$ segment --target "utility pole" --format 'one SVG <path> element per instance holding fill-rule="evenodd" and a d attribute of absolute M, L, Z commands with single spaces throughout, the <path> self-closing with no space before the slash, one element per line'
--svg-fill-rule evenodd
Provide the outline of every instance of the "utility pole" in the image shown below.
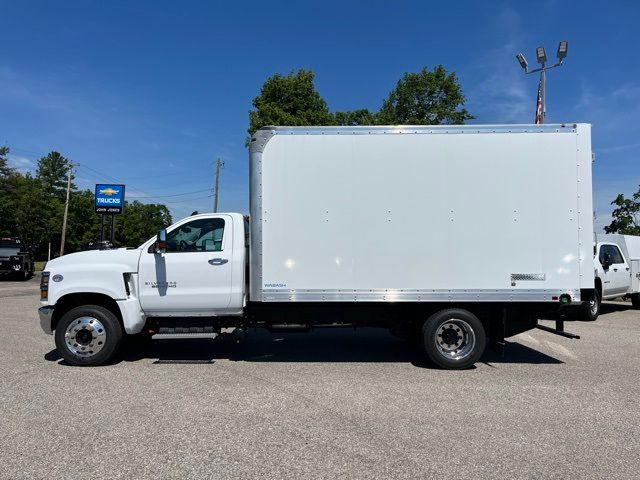
<path fill-rule="evenodd" d="M 224 167 L 224 162 L 222 159 L 218 158 L 216 162 L 215 181 L 214 192 L 214 196 L 213 213 L 217 213 L 218 209 L 219 187 L 219 183 L 220 169 Z"/>
<path fill-rule="evenodd" d="M 72 170 L 73 165 L 70 161 L 69 166 L 68 175 L 68 179 L 66 193 L 66 197 L 64 213 L 62 230 L 60 252 L 60 256 L 64 255 L 65 240 L 68 212 L 70 191 Z"/>

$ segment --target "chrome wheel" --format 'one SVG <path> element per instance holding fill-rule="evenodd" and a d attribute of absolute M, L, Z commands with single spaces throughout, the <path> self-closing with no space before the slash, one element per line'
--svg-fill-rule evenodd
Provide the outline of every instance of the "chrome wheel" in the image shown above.
<path fill-rule="evenodd" d="M 474 331 L 470 325 L 465 320 L 452 318 L 446 321 L 439 326 L 436 332 L 436 337 L 435 341 L 438 352 L 445 357 L 452 360 L 461 360 L 469 356 L 474 350 L 476 343 L 476 336 Z"/>
<path fill-rule="evenodd" d="M 597 316 L 599 312 L 599 306 L 597 298 L 593 300 L 592 299 L 589 303 L 589 306 L 590 312 L 592 316 Z"/>
<path fill-rule="evenodd" d="M 97 318 L 88 316 L 83 316 L 75 319 L 70 323 L 65 332 L 65 343 L 69 351 L 75 355 L 83 357 L 91 357 L 101 351 L 105 344 L 106 338 L 106 331 L 104 326 Z"/>

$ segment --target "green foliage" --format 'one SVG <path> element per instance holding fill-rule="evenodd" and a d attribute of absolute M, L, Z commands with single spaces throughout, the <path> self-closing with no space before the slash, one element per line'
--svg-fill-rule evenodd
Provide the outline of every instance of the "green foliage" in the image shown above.
<path fill-rule="evenodd" d="M 77 251 L 83 249 L 87 243 L 100 239 L 100 215 L 95 213 L 94 206 L 94 195 L 92 191 L 88 190 L 73 192 L 70 196 L 69 211 L 65 247 L 65 251 Z M 59 230 L 61 224 L 63 212 L 61 211 L 57 225 Z"/>
<path fill-rule="evenodd" d="M 143 243 L 157 234 L 159 230 L 171 224 L 172 218 L 169 211 L 165 205 L 157 204 L 144 204 L 138 201 L 126 204 L 122 215 L 119 215 L 116 221 L 116 243 L 120 246 L 136 247 Z"/>
<path fill-rule="evenodd" d="M 431 71 L 424 67 L 419 73 L 405 73 L 383 103 L 379 112 L 372 112 L 367 109 L 330 113 L 326 103 L 315 88 L 313 71 L 303 69 L 285 76 L 278 74 L 268 78 L 263 85 L 259 96 L 255 97 L 253 101 L 254 109 L 249 112 L 249 136 L 263 126 L 272 125 L 305 126 L 336 125 L 351 126 L 363 125 L 464 124 L 466 120 L 474 118 L 463 106 L 466 100 L 462 92 L 462 88 L 454 72 L 449 74 L 440 64 Z"/>
<path fill-rule="evenodd" d="M 632 195 L 631 199 L 625 198 L 623 194 L 619 194 L 611 204 L 616 206 L 612 213 L 613 219 L 609 226 L 604 227 L 605 233 L 616 233 L 630 235 L 640 235 L 640 223 L 639 219 L 640 209 L 640 185 L 638 191 Z"/>
<path fill-rule="evenodd" d="M 430 72 L 426 67 L 417 73 L 405 73 L 383 103 L 377 119 L 379 124 L 398 125 L 404 124 L 412 125 L 464 124 L 466 120 L 474 118 L 466 109 L 460 108 L 466 101 L 455 73 L 448 73 L 443 66 L 439 65 Z"/>
<path fill-rule="evenodd" d="M 33 177 L 30 173 L 22 174 L 8 166 L 9 147 L 0 147 L 0 236 L 19 236 L 29 246 L 36 250 L 36 258 L 45 259 L 50 241 L 52 254 L 59 252 L 69 161 L 57 152 L 52 152 L 38 162 L 37 176 Z M 116 219 L 116 246 L 138 246 L 156 234 L 158 230 L 172 223 L 171 215 L 165 205 L 146 205 L 136 201 L 125 206 L 124 213 Z M 100 216 L 94 212 L 94 194 L 91 190 L 78 191 L 72 183 L 69 206 L 65 247 L 65 253 L 82 250 L 88 242 L 100 239 Z"/>
<path fill-rule="evenodd" d="M 301 69 L 297 72 L 284 75 L 276 74 L 266 80 L 261 89 L 260 95 L 254 98 L 252 104 L 255 109 L 249 112 L 249 126 L 248 131 L 250 135 L 263 126 L 274 125 L 308 126 L 317 125 L 329 125 L 333 123 L 333 117 L 330 112 L 325 101 L 316 90 L 314 83 L 314 73 L 309 70 Z"/>
<path fill-rule="evenodd" d="M 14 228 L 14 223 L 12 214 L 13 206 L 13 195 L 11 195 L 11 185 L 17 173 L 15 170 L 8 166 L 9 147 L 4 146 L 0 148 L 0 236 L 7 236 L 12 228 Z"/>
<path fill-rule="evenodd" d="M 29 174 L 24 175 L 16 175 L 13 180 L 13 192 L 12 207 L 13 221 L 11 231 L 6 234 L 20 237 L 27 246 L 37 248 L 49 239 L 51 234 L 60 228 L 55 222 L 59 208 L 55 203 L 51 203 L 43 187 L 43 183 Z"/>
<path fill-rule="evenodd" d="M 8 157 L 10 150 L 8 146 L 0 146 L 0 179 L 4 179 L 10 175 L 15 174 L 15 170 L 8 165 Z"/>
<path fill-rule="evenodd" d="M 67 185 L 67 178 L 71 162 L 57 151 L 51 151 L 47 156 L 43 157 L 38 161 L 38 165 L 36 173 L 36 177 L 41 181 L 46 192 L 59 198 L 64 199 Z M 75 185 L 72 182 L 72 189 L 75 189 Z"/>
<path fill-rule="evenodd" d="M 343 112 L 336 112 L 334 115 L 335 124 L 342 126 L 373 125 L 377 123 L 376 114 L 366 109 L 358 109 L 358 110 Z"/>

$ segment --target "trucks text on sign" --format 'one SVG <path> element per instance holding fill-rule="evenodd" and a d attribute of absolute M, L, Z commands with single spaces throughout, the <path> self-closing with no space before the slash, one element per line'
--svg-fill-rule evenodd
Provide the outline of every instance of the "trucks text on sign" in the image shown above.
<path fill-rule="evenodd" d="M 96 184 L 95 191 L 95 212 L 103 214 L 121 214 L 124 206 L 125 185 L 109 184 Z"/>

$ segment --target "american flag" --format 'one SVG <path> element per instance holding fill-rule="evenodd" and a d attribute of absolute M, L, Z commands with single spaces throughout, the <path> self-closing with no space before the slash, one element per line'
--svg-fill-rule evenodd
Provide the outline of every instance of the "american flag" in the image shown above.
<path fill-rule="evenodd" d="M 543 115 L 542 92 L 542 78 L 539 83 L 537 96 L 537 100 L 535 118 L 534 122 L 535 124 L 539 124 L 543 123 Z"/>

